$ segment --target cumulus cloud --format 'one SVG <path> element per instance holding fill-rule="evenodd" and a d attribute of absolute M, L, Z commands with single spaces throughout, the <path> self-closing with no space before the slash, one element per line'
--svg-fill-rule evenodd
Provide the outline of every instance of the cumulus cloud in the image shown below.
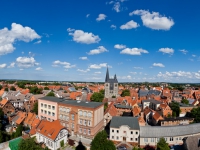
<path fill-rule="evenodd" d="M 10 68 L 14 68 L 15 66 L 15 62 L 13 62 L 7 67 Z"/>
<path fill-rule="evenodd" d="M 132 67 L 135 69 L 144 69 L 141 67 Z"/>
<path fill-rule="evenodd" d="M 120 54 L 124 54 L 133 55 L 141 55 L 143 53 L 148 54 L 146 53 L 150 53 L 148 51 L 140 48 L 126 48 L 120 52 Z"/>
<path fill-rule="evenodd" d="M 153 66 L 158 67 L 166 67 L 161 63 L 153 63 Z"/>
<path fill-rule="evenodd" d="M 97 43 L 101 40 L 98 35 L 94 35 L 94 34 L 90 32 L 89 34 L 89 32 L 85 32 L 81 30 L 68 30 L 70 36 L 71 35 L 73 37 L 73 41 L 78 42 L 76 43 L 81 43 L 88 44 Z"/>
<path fill-rule="evenodd" d="M 116 25 L 111 25 L 110 27 L 114 30 L 117 28 Z"/>
<path fill-rule="evenodd" d="M 89 51 L 88 55 L 92 55 L 99 54 L 104 52 L 108 52 L 108 51 L 104 46 L 100 46 L 96 49 L 90 50 L 90 53 Z"/>
<path fill-rule="evenodd" d="M 12 23 L 11 26 L 11 30 L 10 30 L 7 28 L 6 27 L 0 30 L 0 55 L 5 55 L 9 53 L 12 53 L 15 49 L 15 47 L 13 46 L 16 41 L 21 41 L 28 42 L 32 41 L 36 39 L 40 39 L 41 38 L 34 30 L 29 27 L 23 27 L 22 25 L 14 23 Z"/>
<path fill-rule="evenodd" d="M 161 48 L 160 47 L 159 52 L 162 52 L 164 54 L 168 54 L 172 55 L 174 53 L 174 49 L 170 48 Z"/>
<path fill-rule="evenodd" d="M 124 30 L 124 29 L 128 30 L 126 29 L 131 29 L 139 27 L 139 23 L 138 25 L 137 22 L 135 22 L 132 20 L 128 22 L 127 23 L 120 26 L 120 29 Z"/>
<path fill-rule="evenodd" d="M 168 30 L 174 25 L 174 21 L 170 17 L 168 18 L 159 14 L 159 12 L 154 12 L 150 13 L 149 11 L 143 10 L 136 10 L 128 14 L 131 16 L 134 15 L 140 15 L 144 26 L 145 26 L 152 29 L 157 30 Z"/>
<path fill-rule="evenodd" d="M 86 57 L 79 57 L 79 59 L 84 60 L 88 60 L 88 58 Z"/>
<path fill-rule="evenodd" d="M 52 65 L 53 67 L 57 67 L 62 66 L 67 69 L 72 68 L 73 68 L 77 65 L 72 65 L 68 62 L 63 62 L 59 60 L 55 60 L 57 61 L 54 61 Z"/>
<path fill-rule="evenodd" d="M 118 76 L 118 79 L 127 80 L 131 80 L 133 78 L 129 75 L 125 76 Z"/>
<path fill-rule="evenodd" d="M 101 74 L 101 72 L 99 71 L 97 72 L 93 72 L 96 74 Z"/>
<path fill-rule="evenodd" d="M 102 63 L 100 64 L 93 64 L 89 65 L 89 68 L 92 69 L 99 69 L 107 67 L 112 68 L 112 66 L 110 66 L 106 63 Z"/>
<path fill-rule="evenodd" d="M 188 79 L 186 78 L 190 79 L 194 79 L 197 78 L 195 79 L 200 79 L 199 72 L 193 72 L 179 71 L 170 72 L 166 71 L 165 73 L 159 72 L 157 75 L 157 77 L 161 78 L 165 80 L 181 79 Z"/>
<path fill-rule="evenodd" d="M 187 54 L 188 52 L 188 51 L 184 49 L 182 50 L 178 50 L 184 54 Z"/>
<path fill-rule="evenodd" d="M 34 58 L 35 57 L 19 57 L 16 59 L 16 63 L 18 67 L 23 68 L 28 68 L 33 67 L 38 65 L 38 64 Z"/>
<path fill-rule="evenodd" d="M 89 14 L 87 14 L 86 17 L 87 18 L 91 15 Z"/>
<path fill-rule="evenodd" d="M 89 69 L 84 70 L 80 69 L 77 69 L 78 72 L 82 72 L 85 73 L 91 70 Z"/>
<path fill-rule="evenodd" d="M 43 41 L 39 40 L 38 41 L 33 44 L 39 44 Z"/>
<path fill-rule="evenodd" d="M 113 8 L 116 12 L 120 12 L 121 11 L 120 6 L 120 2 L 116 2 L 116 4 L 115 2 Z"/>
<path fill-rule="evenodd" d="M 3 63 L 5 64 L 0 64 L 0 69 L 6 68 L 7 64 Z"/>
<path fill-rule="evenodd" d="M 114 48 L 118 49 L 122 49 L 126 48 L 126 45 L 119 44 L 115 44 L 117 45 L 114 45 Z"/>
<path fill-rule="evenodd" d="M 106 20 L 105 19 L 107 16 L 104 14 L 99 14 L 98 18 L 96 18 L 96 21 Z"/>
<path fill-rule="evenodd" d="M 138 73 L 136 72 L 129 72 L 132 74 L 136 75 Z"/>
<path fill-rule="evenodd" d="M 40 67 L 38 67 L 34 70 L 41 71 L 43 69 Z"/>

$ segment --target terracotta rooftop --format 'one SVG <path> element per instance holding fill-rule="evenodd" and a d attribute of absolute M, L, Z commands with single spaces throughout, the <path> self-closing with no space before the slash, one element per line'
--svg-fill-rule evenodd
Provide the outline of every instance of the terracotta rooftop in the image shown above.
<path fill-rule="evenodd" d="M 8 101 L 7 99 L 3 99 L 0 103 L 0 107 L 3 108 L 4 106 Z"/>
<path fill-rule="evenodd" d="M 64 127 L 60 124 L 59 120 L 58 120 L 51 122 L 44 120 L 42 120 L 38 126 L 37 125 L 36 132 L 37 132 L 53 140 L 55 140 L 61 130 L 65 128 L 66 127 Z"/>

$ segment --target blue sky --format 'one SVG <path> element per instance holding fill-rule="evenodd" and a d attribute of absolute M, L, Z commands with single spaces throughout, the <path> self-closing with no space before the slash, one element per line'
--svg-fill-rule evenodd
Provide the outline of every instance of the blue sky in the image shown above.
<path fill-rule="evenodd" d="M 200 2 L 196 0 L 184 0 L 180 2 L 172 0 L 115 0 L 111 1 L 95 0 L 87 0 L 83 1 L 71 0 L 54 0 L 42 1 L 38 0 L 32 1 L 18 0 L 20 1 L 10 0 L 0 2 L 0 79 L 7 79 L 49 80 L 68 81 L 104 81 L 107 65 L 109 68 L 111 77 L 116 73 L 117 77 L 120 82 L 142 82 L 146 81 L 151 82 L 200 82 L 200 71 L 199 67 L 200 61 L 200 10 L 199 8 Z"/>

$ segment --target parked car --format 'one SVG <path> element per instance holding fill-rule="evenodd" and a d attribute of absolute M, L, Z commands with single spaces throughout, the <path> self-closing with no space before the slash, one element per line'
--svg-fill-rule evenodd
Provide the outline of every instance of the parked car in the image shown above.
<path fill-rule="evenodd" d="M 126 150 L 128 149 L 124 146 L 121 146 L 117 147 L 117 150 Z"/>

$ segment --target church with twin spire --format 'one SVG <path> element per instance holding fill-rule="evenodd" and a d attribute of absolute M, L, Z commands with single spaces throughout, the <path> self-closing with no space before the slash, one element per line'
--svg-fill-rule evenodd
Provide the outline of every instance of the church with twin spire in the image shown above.
<path fill-rule="evenodd" d="M 109 71 L 107 67 L 107 69 L 105 81 L 105 98 L 114 98 L 118 97 L 118 81 L 115 73 L 114 78 L 110 78 L 109 75 Z"/>

